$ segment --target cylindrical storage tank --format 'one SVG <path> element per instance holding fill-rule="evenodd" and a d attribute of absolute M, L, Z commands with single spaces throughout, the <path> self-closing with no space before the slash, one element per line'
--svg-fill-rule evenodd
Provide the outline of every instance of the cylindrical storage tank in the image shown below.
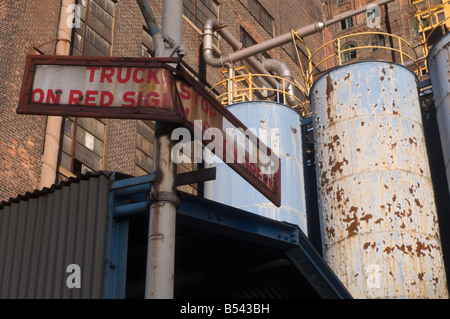
<path fill-rule="evenodd" d="M 311 99 L 313 114 L 320 219 L 324 259 L 355 298 L 449 298 L 442 254 L 436 208 L 424 136 L 415 74 L 403 66 L 379 61 L 367 61 L 344 66 L 334 69 L 320 78 L 311 88 Z"/>
<path fill-rule="evenodd" d="M 260 101 L 238 103 L 228 106 L 228 110 L 232 113 L 265 144 L 281 158 L 281 206 L 277 207 L 274 205 L 233 170 L 224 163 L 213 164 L 216 168 L 216 181 L 205 182 L 204 193 L 205 198 L 273 219 L 297 225 L 307 235 L 307 225 L 303 162 L 303 155 L 301 129 L 301 117 L 296 111 L 284 105 L 272 102 Z"/>
<path fill-rule="evenodd" d="M 435 103 L 437 119 L 442 147 L 446 171 L 447 180 L 450 190 L 450 33 L 448 33 L 438 41 L 429 52 L 428 59 L 428 63 L 429 73 L 432 85 Z"/>

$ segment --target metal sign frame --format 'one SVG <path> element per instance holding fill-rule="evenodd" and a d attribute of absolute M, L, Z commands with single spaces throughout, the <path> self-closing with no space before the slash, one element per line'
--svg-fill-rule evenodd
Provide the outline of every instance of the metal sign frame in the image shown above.
<path fill-rule="evenodd" d="M 54 56 L 38 55 L 28 55 L 27 58 L 17 113 L 23 114 L 106 118 L 153 120 L 173 123 L 187 128 L 191 133 L 196 133 L 192 119 L 192 112 L 190 121 L 182 101 L 182 93 L 177 86 L 182 83 L 200 97 L 218 116 L 216 120 L 225 119 L 235 127 L 243 129 L 251 141 L 257 141 L 256 149 L 264 147 L 272 160 L 278 162 L 278 170 L 271 175 L 271 188 L 256 174 L 239 162 L 225 163 L 229 166 L 275 205 L 279 207 L 281 203 L 281 160 L 252 133 L 248 131 L 246 126 L 222 105 L 181 66 L 181 58 L 130 58 L 96 57 Z M 168 70 L 173 77 L 174 87 L 173 105 L 171 110 L 158 107 L 154 108 L 146 107 L 117 107 L 58 104 L 50 104 L 36 103 L 32 101 L 32 92 L 36 66 L 40 65 L 63 66 L 114 67 L 155 68 Z M 202 140 L 203 145 L 207 146 L 210 141 Z M 224 149 L 222 154 L 224 159 L 226 150 Z M 200 112 L 196 109 L 191 111 Z"/>
<path fill-rule="evenodd" d="M 91 117 L 128 119 L 157 120 L 175 123 L 183 123 L 181 108 L 172 112 L 164 110 L 145 107 L 111 107 L 76 105 L 56 105 L 34 103 L 31 99 L 31 93 L 36 66 L 41 65 L 82 66 L 110 67 L 119 66 L 126 67 L 159 68 L 166 69 L 172 72 L 177 72 L 174 68 L 168 65 L 171 63 L 179 63 L 179 58 L 126 58 L 104 57 L 87 57 L 65 56 L 41 55 L 27 55 L 25 69 L 19 103 L 17 110 L 18 114 L 48 115 L 59 116 Z"/>
<path fill-rule="evenodd" d="M 246 131 L 247 127 L 233 114 L 225 107 L 194 79 L 189 74 L 186 70 L 180 66 L 176 69 L 178 73 L 175 79 L 180 79 L 194 88 L 202 97 L 206 99 L 209 104 L 214 107 L 214 110 L 221 114 L 225 118 L 233 125 L 238 128 L 242 128 L 249 135 L 250 139 L 258 141 L 257 148 L 265 147 L 269 156 L 273 156 L 278 163 L 278 170 L 274 175 L 274 189 L 270 190 L 256 175 L 249 172 L 241 163 L 234 162 L 226 164 L 230 167 L 275 205 L 280 208 L 281 202 L 281 159 L 276 155 L 258 138 L 250 131 Z M 183 126 L 187 128 L 193 133 L 195 129 L 193 123 L 187 120 L 186 115 L 184 113 L 185 119 Z M 205 146 L 211 141 L 203 140 Z M 223 158 L 225 158 L 225 154 L 223 154 Z"/>

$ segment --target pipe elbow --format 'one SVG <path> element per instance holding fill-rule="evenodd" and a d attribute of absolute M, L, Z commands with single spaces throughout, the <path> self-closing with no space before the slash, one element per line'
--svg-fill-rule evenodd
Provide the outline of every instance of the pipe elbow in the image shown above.
<path fill-rule="evenodd" d="M 205 31 L 210 30 L 211 33 L 220 26 L 220 24 L 216 18 L 208 18 L 204 24 L 203 30 L 203 34 L 205 35 Z"/>
<path fill-rule="evenodd" d="M 264 68 L 270 72 L 276 72 L 279 76 L 288 80 L 292 80 L 293 79 L 291 70 L 289 68 L 286 63 L 276 59 L 267 59 L 263 61 L 263 64 Z"/>
<path fill-rule="evenodd" d="M 214 30 L 221 26 L 217 19 L 211 18 L 205 22 L 203 30 L 203 57 L 206 63 L 211 66 L 217 68 L 223 67 L 227 67 L 227 68 L 232 66 L 231 60 L 229 56 L 217 58 L 214 57 L 213 52 L 213 42 Z"/>

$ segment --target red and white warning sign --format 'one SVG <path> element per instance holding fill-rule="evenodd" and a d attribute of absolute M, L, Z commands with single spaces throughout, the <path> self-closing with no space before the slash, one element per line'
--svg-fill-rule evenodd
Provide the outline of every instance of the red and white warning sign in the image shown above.
<path fill-rule="evenodd" d="M 223 138 L 220 144 L 216 147 L 215 154 L 276 205 L 281 203 L 280 159 L 268 148 L 231 113 L 221 104 L 180 66 L 180 60 L 176 58 L 119 58 L 28 55 L 17 113 L 64 116 L 155 120 L 176 123 L 185 127 L 192 132 L 199 131 L 204 145 L 208 147 L 210 141 L 203 140 L 203 133 L 212 128 L 218 130 Z"/>

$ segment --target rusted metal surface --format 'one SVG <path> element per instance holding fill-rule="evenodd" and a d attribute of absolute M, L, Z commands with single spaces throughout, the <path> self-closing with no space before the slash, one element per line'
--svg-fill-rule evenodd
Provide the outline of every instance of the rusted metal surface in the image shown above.
<path fill-rule="evenodd" d="M 415 75 L 404 67 L 385 62 L 378 61 L 358 63 L 335 69 L 318 80 L 311 90 L 311 100 L 313 111 L 319 205 L 324 258 L 350 292 L 354 298 L 448 298 L 434 194 L 429 167 L 423 130 Z"/>
<path fill-rule="evenodd" d="M 156 180 L 150 194 L 152 201 L 149 214 L 149 229 L 147 251 L 146 280 L 145 285 L 145 299 L 172 299 L 174 294 L 175 252 L 175 243 L 176 211 L 179 205 L 179 199 L 176 194 L 175 175 L 175 171 L 176 167 L 171 158 L 172 142 L 167 131 L 169 125 L 165 123 L 156 128 L 155 136 L 157 149 L 155 159 Z"/>
<path fill-rule="evenodd" d="M 192 184 L 205 182 L 206 181 L 215 180 L 216 176 L 216 170 L 215 166 L 207 169 L 198 169 L 194 171 L 177 174 L 176 179 L 176 186 L 180 186 Z"/>
<path fill-rule="evenodd" d="M 252 101 L 253 102 L 238 103 L 228 107 L 231 112 L 250 129 L 254 130 L 259 139 L 274 151 L 281 158 L 281 207 L 276 207 L 255 190 L 242 178 L 222 163 L 216 164 L 217 173 L 215 182 L 205 182 L 205 197 L 209 199 L 280 221 L 286 221 L 299 226 L 303 232 L 307 235 L 307 228 L 303 165 L 300 115 L 292 109 L 284 105 L 272 102 Z"/>
<path fill-rule="evenodd" d="M 433 91 L 437 113 L 437 117 L 446 170 L 447 181 L 450 188 L 450 33 L 449 33 L 435 44 L 428 55 L 428 65 L 431 82 L 433 87 Z"/>

